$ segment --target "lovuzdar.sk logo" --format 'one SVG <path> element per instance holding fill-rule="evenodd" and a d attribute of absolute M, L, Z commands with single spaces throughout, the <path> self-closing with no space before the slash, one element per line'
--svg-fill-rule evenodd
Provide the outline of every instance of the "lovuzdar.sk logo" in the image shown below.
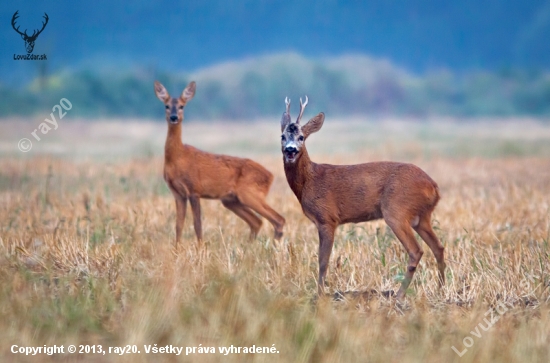
<path fill-rule="evenodd" d="M 47 60 L 46 54 L 38 55 L 32 54 L 37 37 L 39 36 L 46 26 L 49 20 L 48 14 L 44 13 L 44 17 L 45 21 L 42 22 L 42 27 L 40 30 L 36 29 L 33 31 L 32 35 L 28 35 L 26 29 L 23 33 L 19 30 L 19 26 L 16 27 L 16 21 L 19 16 L 17 10 L 13 15 L 11 23 L 14 30 L 19 34 L 20 34 L 25 43 L 27 54 L 18 55 L 14 54 L 14 60 Z"/>

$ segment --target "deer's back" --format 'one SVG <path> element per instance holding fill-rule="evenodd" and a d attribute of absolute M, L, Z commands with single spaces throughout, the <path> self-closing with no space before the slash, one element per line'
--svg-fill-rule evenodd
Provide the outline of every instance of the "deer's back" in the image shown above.
<path fill-rule="evenodd" d="M 384 211 L 396 209 L 396 212 L 419 213 L 427 209 L 433 208 L 439 199 L 437 184 L 422 170 L 416 166 L 411 164 L 392 162 L 372 162 L 362 164 L 346 165 L 313 164 L 313 176 L 305 186 L 302 198 L 302 206 L 306 215 L 311 219 L 327 218 L 339 223 L 368 221 L 384 217 Z"/>
<path fill-rule="evenodd" d="M 272 174 L 261 165 L 249 159 L 206 152 L 189 145 L 184 145 L 183 151 L 174 158 L 165 160 L 164 174 L 168 183 L 176 181 L 185 185 L 188 193 L 200 195 L 205 198 L 220 198 L 228 194 L 235 193 L 238 189 L 247 184 L 268 190 L 273 178 Z"/>

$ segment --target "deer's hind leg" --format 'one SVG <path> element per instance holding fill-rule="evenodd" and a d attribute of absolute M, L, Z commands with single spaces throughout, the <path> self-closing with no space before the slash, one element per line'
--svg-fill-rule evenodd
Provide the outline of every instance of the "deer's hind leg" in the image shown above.
<path fill-rule="evenodd" d="M 432 228 L 431 223 L 431 211 L 421 216 L 420 217 L 418 225 L 414 227 L 415 230 L 426 243 L 432 251 L 436 259 L 438 265 L 439 283 L 441 288 L 445 283 L 445 277 L 444 273 L 446 266 L 444 259 L 444 247 L 439 240 Z"/>
<path fill-rule="evenodd" d="M 419 262 L 423 254 L 423 252 L 414 235 L 413 230 L 407 218 L 402 218 L 398 216 L 387 216 L 385 213 L 384 218 L 388 225 L 402 244 L 409 255 L 409 260 L 406 272 L 405 277 L 397 294 L 397 299 L 402 301 L 405 296 L 406 291 L 411 282 Z"/>
<path fill-rule="evenodd" d="M 285 223 L 285 219 L 274 210 L 264 201 L 265 195 L 260 193 L 256 193 L 249 191 L 243 191 L 238 197 L 241 203 L 245 206 L 251 209 L 259 214 L 265 218 L 273 225 L 275 230 L 274 234 L 274 238 L 278 240 L 282 237 L 283 231 L 283 227 Z"/>
<path fill-rule="evenodd" d="M 250 235 L 250 240 L 255 239 L 260 229 L 262 224 L 262 220 L 255 215 L 249 208 L 244 205 L 235 197 L 228 197 L 221 199 L 221 201 L 224 207 L 225 207 L 234 213 L 248 224 L 251 230 Z"/>

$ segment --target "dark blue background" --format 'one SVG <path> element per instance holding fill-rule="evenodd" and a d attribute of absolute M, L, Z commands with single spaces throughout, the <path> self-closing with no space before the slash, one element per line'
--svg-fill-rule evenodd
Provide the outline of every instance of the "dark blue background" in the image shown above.
<path fill-rule="evenodd" d="M 151 1 L 137 0 L 125 2 L 100 0 L 94 1 L 4 1 L 0 2 L 0 76 L 6 81 L 14 77 L 23 77 L 28 68 L 37 66 L 13 61 L 13 53 L 25 54 L 23 39 L 11 28 L 11 16 L 19 9 L 21 29 L 40 27 L 43 11 L 48 13 L 51 20 L 36 42 L 35 54 L 47 53 L 49 61 L 48 66 L 55 69 L 85 65 L 95 67 L 130 65 L 152 65 L 162 69 L 183 71 L 196 69 L 219 62 L 254 55 L 293 51 L 312 57 L 359 53 L 390 59 L 393 63 L 415 72 L 438 68 L 457 70 L 486 69 L 492 70 L 507 67 L 547 68 L 550 61 L 550 0 L 470 0 L 452 1 L 430 0 L 385 0 L 367 1 L 307 0 L 302 1 L 270 0 L 260 1 L 242 0 Z"/>

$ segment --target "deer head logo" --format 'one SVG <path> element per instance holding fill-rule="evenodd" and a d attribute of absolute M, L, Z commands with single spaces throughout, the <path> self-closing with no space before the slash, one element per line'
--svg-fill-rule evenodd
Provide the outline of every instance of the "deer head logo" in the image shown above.
<path fill-rule="evenodd" d="M 11 23 L 13 28 L 16 32 L 20 34 L 25 43 L 26 50 L 28 54 L 32 53 L 33 49 L 34 49 L 35 41 L 40 33 L 44 30 L 48 22 L 49 18 L 47 14 L 44 15 L 45 22 L 42 23 L 42 29 L 38 30 L 34 30 L 33 34 L 29 36 L 26 30 L 22 33 L 16 25 L 16 21 L 19 16 L 17 10 L 13 15 Z"/>

